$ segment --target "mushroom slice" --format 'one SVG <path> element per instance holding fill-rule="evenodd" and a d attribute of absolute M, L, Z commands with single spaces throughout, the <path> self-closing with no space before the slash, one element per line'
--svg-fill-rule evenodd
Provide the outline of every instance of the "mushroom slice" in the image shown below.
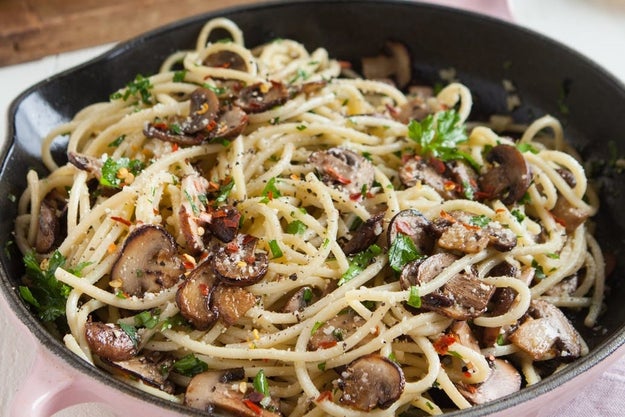
<path fill-rule="evenodd" d="M 434 240 L 430 233 L 431 223 L 421 212 L 415 209 L 407 209 L 399 212 L 392 218 L 389 224 L 387 234 L 389 248 L 399 233 L 410 237 L 421 254 L 431 254 L 434 244 Z"/>
<path fill-rule="evenodd" d="M 226 205 L 228 206 L 222 206 L 214 210 L 212 210 L 210 214 L 211 220 L 206 226 L 214 236 L 223 242 L 230 242 L 237 236 L 241 217 L 241 213 L 235 208 L 237 207 Z"/>
<path fill-rule="evenodd" d="M 176 245 L 173 237 L 162 226 L 146 224 L 136 227 L 127 237 L 120 253 L 111 270 L 111 280 L 122 282 L 121 289 L 128 295 L 142 297 L 146 292 L 154 293 L 173 286 L 183 277 L 184 267 L 177 254 Z"/>
<path fill-rule="evenodd" d="M 386 409 L 399 399 L 405 387 L 405 379 L 402 369 L 394 362 L 378 354 L 369 354 L 352 361 L 342 373 L 338 381 L 339 388 L 343 391 L 339 400 L 340 402 L 358 410 L 368 412 L 375 408 Z"/>
<path fill-rule="evenodd" d="M 580 357 L 582 348 L 581 341 L 581 336 L 559 308 L 544 300 L 532 300 L 528 313 L 529 317 L 509 336 L 509 340 L 532 357 L 535 361 L 540 361 L 558 358 L 568 360 Z"/>
<path fill-rule="evenodd" d="M 243 71 L 247 71 L 248 67 L 246 62 L 244 58 L 236 52 L 228 50 L 221 50 L 210 54 L 205 57 L 202 64 L 208 67 L 232 69 L 232 70 Z"/>
<path fill-rule="evenodd" d="M 590 217 L 590 213 L 585 209 L 577 207 L 571 204 L 567 199 L 560 195 L 557 199 L 555 204 L 551 211 L 552 216 L 557 219 L 560 224 L 564 225 L 566 232 L 570 234 L 573 232 Z"/>
<path fill-rule="evenodd" d="M 182 131 L 188 134 L 194 134 L 204 130 L 210 132 L 215 128 L 214 123 L 219 111 L 219 100 L 215 92 L 208 88 L 200 87 L 193 91 L 190 96 L 190 113 L 188 118 L 182 123 L 181 127 Z"/>
<path fill-rule="evenodd" d="M 463 396 L 473 404 L 483 404 L 514 393 L 520 390 L 522 381 L 521 376 L 514 366 L 507 361 L 502 359 L 495 359 L 492 363 L 492 370 L 488 378 L 482 384 L 471 385 L 457 384 L 458 389 Z"/>
<path fill-rule="evenodd" d="M 327 321 L 314 331 L 309 340 L 307 350 L 312 351 L 330 348 L 349 337 L 365 323 L 364 319 L 352 310 L 346 312 L 338 315 Z"/>
<path fill-rule="evenodd" d="M 384 212 L 380 212 L 372 216 L 364 222 L 359 225 L 351 234 L 349 240 L 341 241 L 343 252 L 347 255 L 352 255 L 365 250 L 370 246 L 375 243 L 379 235 L 381 235 L 383 230 L 383 224 Z"/>
<path fill-rule="evenodd" d="M 385 53 L 374 57 L 366 57 L 362 59 L 362 68 L 363 76 L 368 79 L 383 79 L 394 78 L 398 87 L 403 89 L 410 81 L 412 76 L 411 69 L 411 59 L 407 48 L 403 43 L 391 41 L 385 43 Z"/>
<path fill-rule="evenodd" d="M 48 253 L 54 248 L 63 232 L 60 218 L 65 211 L 66 207 L 66 203 L 50 196 L 50 192 L 42 201 L 40 207 L 35 245 L 35 249 L 37 253 Z M 62 204 L 62 210 L 58 207 Z"/>
<path fill-rule="evenodd" d="M 271 80 L 271 84 L 263 83 L 257 83 L 244 88 L 239 92 L 239 96 L 233 103 L 247 113 L 257 113 L 262 112 L 283 104 L 289 99 L 289 93 L 287 88 L 283 83 Z"/>
<path fill-rule="evenodd" d="M 266 274 L 268 267 L 268 261 L 267 254 L 263 252 L 255 252 L 256 244 L 258 239 L 253 236 L 245 234 L 239 234 L 234 240 L 223 246 L 220 246 L 216 251 L 213 261 L 215 270 L 222 281 L 228 284 L 238 286 L 245 286 L 253 284 L 257 282 Z"/>
<path fill-rule="evenodd" d="M 207 260 L 196 267 L 188 276 L 179 288 L 176 295 L 176 303 L 182 316 L 192 324 L 195 329 L 200 330 L 207 330 L 217 320 L 218 316 L 217 310 L 211 307 L 211 301 L 217 281 L 216 275 L 213 269 L 211 261 Z"/>
<path fill-rule="evenodd" d="M 185 397 L 185 404 L 190 407 L 219 415 L 222 413 L 239 417 L 281 417 L 280 412 L 275 412 L 259 407 L 250 408 L 246 403 L 246 399 L 245 394 L 240 391 L 238 381 L 244 382 L 245 374 L 243 368 L 236 368 L 222 371 L 209 371 L 201 373 L 193 377 L 187 387 Z"/>
<path fill-rule="evenodd" d="M 444 230 L 437 242 L 441 248 L 449 250 L 456 250 L 468 254 L 477 253 L 485 249 L 489 242 L 489 237 L 481 227 L 471 225 L 461 222 L 454 222 Z"/>
<path fill-rule="evenodd" d="M 465 198 L 473 200 L 478 190 L 477 183 L 478 185 L 478 174 L 470 165 L 462 160 L 453 160 L 445 163 L 449 176 L 455 183 L 459 185 Z"/>
<path fill-rule="evenodd" d="M 216 121 L 216 126 L 210 133 L 209 138 L 232 138 L 237 136 L 242 133 L 248 123 L 248 115 L 240 107 L 232 106 L 219 115 Z"/>
<path fill-rule="evenodd" d="M 92 174 L 98 179 L 100 179 L 102 175 L 102 171 L 103 163 L 102 159 L 91 156 L 70 151 L 67 155 L 68 155 L 68 162 L 75 166 L 77 168 Z"/>
<path fill-rule="evenodd" d="M 457 184 L 443 175 L 447 168 L 443 162 L 435 158 L 431 158 L 427 161 L 419 156 L 416 156 L 407 160 L 399 169 L 399 177 L 403 185 L 407 187 L 412 187 L 418 184 L 424 184 L 431 187 L 446 200 L 459 198 L 457 191 Z"/>
<path fill-rule="evenodd" d="M 128 360 L 136 356 L 138 352 L 136 343 L 119 325 L 111 323 L 93 322 L 88 321 L 85 326 L 85 333 L 87 342 L 92 352 L 102 358 L 111 361 L 121 361 Z"/>
<path fill-rule="evenodd" d="M 480 191 L 487 199 L 499 198 L 504 204 L 509 205 L 519 200 L 523 197 L 530 185 L 532 178 L 530 167 L 520 151 L 513 145 L 500 144 L 492 148 L 486 156 L 486 160 L 495 165 L 482 175 L 478 179 Z"/>
<path fill-rule="evenodd" d="M 149 352 L 144 354 L 127 360 L 119 361 L 112 361 L 108 363 L 114 367 L 117 372 L 127 377 L 134 379 L 139 378 L 148 385 L 152 386 L 170 394 L 174 394 L 174 386 L 167 378 L 169 374 L 169 370 L 173 364 L 173 360 L 171 357 L 162 355 L 160 352 Z"/>
<path fill-rule="evenodd" d="M 241 317 L 256 304 L 256 297 L 250 292 L 244 288 L 220 285 L 216 287 L 211 300 L 211 304 L 218 312 L 219 318 L 226 326 L 230 326 L 238 322 Z"/>
<path fill-rule="evenodd" d="M 334 147 L 327 150 L 313 152 L 308 158 L 308 162 L 314 165 L 316 171 L 319 175 L 324 183 L 342 189 L 350 195 L 359 195 L 371 189 L 374 181 L 375 171 L 371 162 L 362 156 L 350 150 L 338 147 Z"/>
<path fill-rule="evenodd" d="M 482 281 L 472 272 L 463 271 L 455 275 L 443 285 L 431 293 L 421 296 L 421 308 L 426 310 L 435 311 L 448 317 L 458 320 L 467 320 L 478 316 L 486 311 L 487 305 L 496 287 Z M 439 253 L 424 259 L 414 261 L 406 265 L 400 274 L 400 284 L 403 289 L 407 289 L 414 285 L 421 285 L 434 279 L 446 268 L 458 259 L 455 255 L 447 253 Z"/>
<path fill-rule="evenodd" d="M 290 297 L 288 299 L 281 311 L 285 313 L 294 313 L 302 311 L 311 304 L 312 304 L 317 297 L 315 295 L 312 288 L 308 286 L 305 286 L 300 288 Z"/>
<path fill-rule="evenodd" d="M 187 250 L 192 254 L 198 254 L 204 250 L 205 246 L 203 238 L 204 231 L 207 224 L 211 217 L 202 217 L 202 213 L 206 213 L 205 201 L 209 186 L 208 180 L 200 175 L 196 172 L 184 176 L 181 181 L 181 189 L 183 197 L 178 212 L 180 225 L 180 229 L 186 241 Z"/>

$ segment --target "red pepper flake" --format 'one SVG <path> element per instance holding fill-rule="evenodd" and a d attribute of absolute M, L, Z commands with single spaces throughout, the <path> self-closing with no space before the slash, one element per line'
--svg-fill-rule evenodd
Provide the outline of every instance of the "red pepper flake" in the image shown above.
<path fill-rule="evenodd" d="M 452 223 L 456 223 L 456 219 L 444 210 L 441 210 L 440 215 L 441 218 L 446 220 Z"/>
<path fill-rule="evenodd" d="M 323 349 L 327 349 L 333 347 L 337 345 L 337 341 L 335 340 L 332 340 L 328 341 L 322 341 L 319 343 L 319 347 Z"/>
<path fill-rule="evenodd" d="M 227 227 L 230 228 L 234 228 L 238 226 L 239 224 L 239 222 L 235 220 L 227 218 L 223 220 L 223 224 Z"/>
<path fill-rule="evenodd" d="M 469 378 L 473 375 L 472 374 L 471 372 L 467 370 L 468 371 L 464 371 L 463 374 L 465 377 Z"/>
<path fill-rule="evenodd" d="M 242 401 L 245 405 L 257 415 L 262 415 L 262 408 L 250 400 L 248 399 L 246 399 Z"/>
<path fill-rule="evenodd" d="M 325 171 L 331 176 L 338 182 L 341 184 L 346 185 L 351 183 L 352 181 L 348 178 L 343 176 L 334 169 L 334 167 L 328 166 L 324 166 Z"/>
<path fill-rule="evenodd" d="M 315 401 L 319 403 L 323 401 L 332 401 L 333 396 L 331 391 L 322 391 L 315 400 Z"/>
<path fill-rule="evenodd" d="M 178 150 L 179 150 L 179 144 L 174 142 L 173 144 L 172 142 L 172 152 L 174 152 Z"/>
<path fill-rule="evenodd" d="M 444 335 L 435 341 L 433 345 L 435 350 L 438 354 L 443 355 L 447 354 L 449 347 L 457 341 L 454 335 Z"/>
<path fill-rule="evenodd" d="M 461 225 L 466 229 L 470 231 L 481 230 L 481 227 L 476 225 L 473 225 L 465 223 L 462 222 Z"/>
<path fill-rule="evenodd" d="M 230 252 L 233 253 L 238 251 L 239 249 L 239 247 L 237 243 L 233 241 L 231 241 L 226 245 L 226 249 Z"/>
<path fill-rule="evenodd" d="M 431 157 L 429 160 L 429 164 L 438 172 L 436 173 L 442 174 L 446 171 L 446 167 L 443 161 L 437 158 Z"/>
<path fill-rule="evenodd" d="M 209 185 L 208 190 L 209 192 L 213 192 L 219 190 L 220 188 L 219 184 L 215 182 L 211 181 L 209 181 Z"/>
<path fill-rule="evenodd" d="M 209 294 L 209 289 L 207 285 L 203 283 L 202 282 L 199 286 L 200 293 L 205 297 L 207 297 Z"/>
<path fill-rule="evenodd" d="M 451 191 L 456 189 L 457 188 L 457 184 L 454 182 L 450 180 L 446 180 L 443 185 L 445 190 L 447 191 Z"/>
<path fill-rule="evenodd" d="M 215 211 L 213 211 L 212 216 L 215 218 L 220 218 L 225 217 L 227 216 L 227 212 L 225 210 L 221 209 Z"/>
<path fill-rule="evenodd" d="M 127 226 L 131 226 L 131 222 L 128 220 L 121 217 L 115 216 L 111 216 L 111 219 L 118 222 L 123 224 Z"/>
<path fill-rule="evenodd" d="M 362 193 L 354 193 L 349 196 L 350 200 L 355 201 L 359 201 L 361 200 L 363 196 Z"/>
<path fill-rule="evenodd" d="M 153 127 L 160 130 L 168 130 L 169 126 L 166 123 L 162 122 L 158 122 L 153 124 Z"/>
<path fill-rule="evenodd" d="M 552 216 L 555 222 L 559 224 L 564 227 L 566 227 L 566 221 L 562 219 L 557 217 L 552 214 Z"/>
<path fill-rule="evenodd" d="M 217 122 L 215 120 L 211 120 L 206 127 L 205 130 L 209 132 L 213 130 L 217 127 Z"/>
<path fill-rule="evenodd" d="M 414 230 L 410 222 L 404 219 L 398 218 L 394 223 L 395 229 L 399 232 L 405 235 L 411 236 L 414 234 Z"/>

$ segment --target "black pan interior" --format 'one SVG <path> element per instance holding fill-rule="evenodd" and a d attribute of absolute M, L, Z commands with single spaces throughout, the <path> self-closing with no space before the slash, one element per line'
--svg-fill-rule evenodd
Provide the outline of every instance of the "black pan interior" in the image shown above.
<path fill-rule="evenodd" d="M 2 151 L 3 161 L 0 174 L 0 243 L 4 249 L 0 254 L 2 288 L 11 307 L 42 343 L 49 346 L 70 364 L 106 383 L 114 383 L 110 376 L 90 368 L 65 351 L 63 345 L 40 325 L 16 293 L 23 267 L 15 246 L 11 243 L 16 204 L 10 196 L 19 196 L 24 188 L 27 169 L 33 167 L 46 174 L 40 162 L 40 140 L 52 126 L 70 119 L 81 108 L 91 103 L 108 99 L 109 94 L 123 86 L 138 74 L 148 75 L 156 72 L 163 59 L 174 51 L 193 47 L 200 28 L 209 17 L 224 16 L 231 18 L 243 29 L 247 45 L 252 46 L 278 38 L 292 38 L 304 43 L 307 48 L 326 47 L 331 56 L 357 64 L 361 57 L 379 54 L 386 40 L 399 40 L 408 45 L 413 58 L 415 81 L 433 84 L 440 82 L 439 70 L 455 68 L 458 79 L 472 90 L 475 102 L 472 117 L 482 119 L 493 113 L 508 114 L 503 80 L 511 80 L 523 104 L 511 113 L 518 122 L 527 122 L 547 113 L 563 121 L 567 138 L 591 165 L 600 186 L 602 207 L 597 220 L 597 236 L 604 250 L 613 253 L 618 260 L 625 247 L 623 236 L 625 222 L 620 210 L 625 200 L 623 178 L 612 162 L 625 152 L 625 118 L 621 116 L 625 110 L 625 87 L 595 64 L 569 49 L 537 34 L 504 22 L 479 15 L 436 6 L 399 1 L 294 1 L 262 4 L 198 16 L 147 34 L 117 47 L 102 56 L 32 87 L 15 100 L 10 110 L 8 143 Z M 505 408 L 547 391 L 591 367 L 621 345 L 625 339 L 625 287 L 619 282 L 625 268 L 619 261 L 608 282 L 607 311 L 601 321 L 602 329 L 588 332 L 593 354 L 556 376 L 511 398 L 457 414 L 465 416 L 485 415 Z M 181 411 L 180 407 L 154 399 L 157 404 Z M 138 391 L 123 388 L 132 395 L 143 397 Z"/>

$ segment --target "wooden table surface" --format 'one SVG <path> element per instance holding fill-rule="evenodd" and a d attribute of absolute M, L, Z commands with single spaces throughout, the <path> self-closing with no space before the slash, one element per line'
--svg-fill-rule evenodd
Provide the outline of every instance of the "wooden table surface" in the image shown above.
<path fill-rule="evenodd" d="M 33 60 L 50 55 L 97 45 L 126 40 L 147 31 L 180 19 L 222 8 L 258 2 L 257 0 L 23 0 L 0 0 L 0 66 L 4 66 Z"/>

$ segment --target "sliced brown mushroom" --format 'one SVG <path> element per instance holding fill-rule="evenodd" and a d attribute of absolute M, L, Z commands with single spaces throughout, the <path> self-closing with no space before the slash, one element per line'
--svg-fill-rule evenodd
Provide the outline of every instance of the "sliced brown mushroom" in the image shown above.
<path fill-rule="evenodd" d="M 571 204 L 567 199 L 560 195 L 557 199 L 551 213 L 558 223 L 562 224 L 564 226 L 567 233 L 572 233 L 590 217 L 590 213 L 585 209 L 577 207 Z"/>
<path fill-rule="evenodd" d="M 467 199 L 473 200 L 478 190 L 478 174 L 471 165 L 462 160 L 453 160 L 445 163 L 447 168 L 446 172 L 452 181 L 460 186 L 460 193 Z"/>
<path fill-rule="evenodd" d="M 351 255 L 363 251 L 376 242 L 377 238 L 383 233 L 383 224 L 384 212 L 380 212 L 372 216 L 364 222 L 359 225 L 350 235 L 349 239 L 340 242 L 343 252 L 347 255 Z"/>
<path fill-rule="evenodd" d="M 571 296 L 576 290 L 578 286 L 579 281 L 577 273 L 566 277 L 559 282 L 544 293 L 547 296 L 557 296 L 555 297 Z"/>
<path fill-rule="evenodd" d="M 107 363 L 115 368 L 114 372 L 119 373 L 128 378 L 139 379 L 148 385 L 152 386 L 170 394 L 174 394 L 174 387 L 173 383 L 167 380 L 173 360 L 171 357 L 164 355 L 160 352 L 148 352 L 127 360 L 119 361 L 112 361 Z"/>
<path fill-rule="evenodd" d="M 256 297 L 250 292 L 244 288 L 228 286 L 222 284 L 216 287 L 212 297 L 211 304 L 218 312 L 219 318 L 226 326 L 230 326 L 238 322 L 240 318 L 244 316 L 246 312 L 256 304 Z"/>
<path fill-rule="evenodd" d="M 343 190 L 350 195 L 359 195 L 370 190 L 374 181 L 375 171 L 371 162 L 364 157 L 350 150 L 343 148 L 336 147 L 325 150 L 313 152 L 308 158 L 308 162 L 314 165 L 316 171 L 320 176 L 323 182 Z"/>
<path fill-rule="evenodd" d="M 214 257 L 214 266 L 215 270 L 222 281 L 230 285 L 241 286 L 245 286 L 253 284 L 257 282 L 266 274 L 268 266 L 268 258 L 266 253 L 262 252 L 255 252 L 256 246 L 258 239 L 253 236 L 245 234 L 239 234 L 236 238 L 227 244 L 219 247 L 216 251 Z"/>
<path fill-rule="evenodd" d="M 438 239 L 437 243 L 441 248 L 458 251 L 465 253 L 476 253 L 482 251 L 486 246 L 490 246 L 500 251 L 508 251 L 514 248 L 517 243 L 517 236 L 509 229 L 505 227 L 495 220 L 486 219 L 487 224 L 482 226 L 481 223 L 485 220 L 478 216 L 474 216 L 469 213 L 458 210 L 450 212 L 442 212 L 440 217 L 435 218 L 430 229 Z"/>
<path fill-rule="evenodd" d="M 558 358 L 564 360 L 574 359 L 580 356 L 582 348 L 581 341 L 581 336 L 559 308 L 544 300 L 532 300 L 528 313 L 528 318 L 509 336 L 509 340 L 532 357 L 535 361 L 540 361 Z"/>
<path fill-rule="evenodd" d="M 456 321 L 449 327 L 449 332 L 454 335 L 458 343 L 475 351 L 480 353 L 479 343 L 474 334 L 467 321 Z"/>
<path fill-rule="evenodd" d="M 146 224 L 137 227 L 127 236 L 120 253 L 111 270 L 111 280 L 121 282 L 121 288 L 123 292 L 131 296 L 142 296 L 146 293 L 156 293 L 164 289 L 172 287 L 183 277 L 184 267 L 178 256 L 174 239 L 165 229 L 157 225 Z"/>
<path fill-rule="evenodd" d="M 405 378 L 402 370 L 399 365 L 389 359 L 378 354 L 369 354 L 352 361 L 342 373 L 337 383 L 342 392 L 339 402 L 358 410 L 368 412 L 375 408 L 386 409 L 399 399 L 405 387 Z"/>
<path fill-rule="evenodd" d="M 211 299 L 218 281 L 210 260 L 207 260 L 200 264 L 191 272 L 178 289 L 176 296 L 176 303 L 182 316 L 193 325 L 194 329 L 203 330 L 209 329 L 218 317 L 218 311 L 211 306 Z"/>
<path fill-rule="evenodd" d="M 325 349 L 333 347 L 353 334 L 365 323 L 364 319 L 352 310 L 346 312 L 338 315 L 322 324 L 311 336 L 308 343 L 308 350 L 313 351 L 320 349 Z"/>
<path fill-rule="evenodd" d="M 448 317 L 458 320 L 467 320 L 481 315 L 486 309 L 495 287 L 482 281 L 472 272 L 463 271 L 456 274 L 442 286 L 431 293 L 421 296 L 421 308 L 426 310 L 435 311 Z M 424 284 L 434 279 L 446 268 L 459 258 L 449 253 L 439 253 L 429 257 L 412 262 L 406 265 L 400 274 L 400 284 L 403 289 L 407 289 L 414 285 Z"/>
<path fill-rule="evenodd" d="M 95 178 L 100 179 L 102 175 L 103 162 L 101 158 L 97 158 L 92 156 L 69 151 L 67 155 L 68 155 L 68 162 L 75 166 L 77 168 L 83 171 L 93 174 Z"/>
<path fill-rule="evenodd" d="M 250 408 L 246 401 L 246 395 L 239 389 L 240 384 L 236 382 L 245 382 L 245 374 L 243 368 L 236 368 L 220 371 L 209 371 L 201 373 L 193 377 L 187 387 L 185 397 L 185 404 L 190 407 L 219 415 L 222 413 L 239 417 L 279 417 L 282 415 L 277 411 L 271 411 L 261 407 Z"/>
<path fill-rule="evenodd" d="M 494 165 L 487 172 L 480 176 L 478 181 L 480 192 L 486 199 L 500 199 L 503 203 L 508 205 L 518 201 L 524 196 L 531 183 L 532 177 L 529 165 L 521 153 L 515 146 L 505 144 L 501 144 L 492 148 L 486 155 L 486 160 Z"/>
<path fill-rule="evenodd" d="M 520 374 L 512 364 L 505 360 L 496 358 L 492 361 L 492 370 L 488 378 L 482 384 L 470 385 L 457 384 L 458 388 L 461 394 L 473 404 L 483 404 L 514 393 L 520 390 L 522 380 Z"/>
<path fill-rule="evenodd" d="M 257 83 L 244 88 L 239 93 L 239 95 L 234 104 L 239 107 L 245 112 L 249 114 L 262 112 L 283 104 L 289 99 L 289 92 L 285 84 L 277 81 L 271 81 L 270 84 L 264 83 Z"/>
<path fill-rule="evenodd" d="M 87 342 L 92 352 L 102 358 L 111 361 L 122 361 L 131 359 L 138 354 L 137 344 L 119 325 L 111 323 L 93 322 L 87 322 L 85 326 L 85 333 Z"/>
<path fill-rule="evenodd" d="M 293 295 L 291 295 L 288 299 L 281 311 L 287 313 L 294 313 L 299 312 L 303 310 L 311 304 L 312 304 L 317 297 L 316 297 L 312 288 L 308 286 L 300 287 Z"/>
<path fill-rule="evenodd" d="M 226 205 L 210 211 L 210 221 L 206 225 L 209 231 L 216 237 L 223 242 L 230 242 L 238 235 L 241 213 L 233 206 Z"/>
<path fill-rule="evenodd" d="M 223 68 L 235 70 L 240 71 L 246 71 L 248 67 L 246 62 L 244 58 L 236 52 L 228 50 L 221 50 L 210 54 L 205 57 L 202 64 L 208 67 Z"/>
<path fill-rule="evenodd" d="M 446 165 L 441 161 L 435 158 L 424 158 L 416 156 L 407 160 L 399 169 L 399 177 L 403 185 L 407 187 L 412 187 L 418 184 L 424 184 L 431 187 L 446 200 L 461 198 L 458 192 L 458 185 L 444 174 L 447 169 Z"/>
<path fill-rule="evenodd" d="M 61 236 L 61 222 L 57 202 L 50 198 L 44 198 L 39 207 L 39 215 L 37 233 L 35 241 L 35 250 L 39 253 L 48 253 L 53 249 Z"/>
<path fill-rule="evenodd" d="M 404 88 L 410 82 L 412 75 L 412 67 L 410 55 L 406 46 L 401 42 L 388 41 L 385 45 L 385 53 L 374 57 L 366 57 L 362 59 L 362 68 L 363 76 L 368 79 L 386 79 L 393 78 L 399 88 Z"/>
<path fill-rule="evenodd" d="M 239 107 L 235 106 L 231 106 L 220 114 L 216 121 L 216 127 L 210 131 L 209 138 L 234 138 L 243 132 L 248 123 L 248 115 Z"/>
<path fill-rule="evenodd" d="M 182 177 L 181 184 L 182 197 L 178 212 L 180 228 L 186 242 L 186 247 L 189 253 L 195 255 L 200 253 L 205 249 L 204 236 L 205 229 L 211 217 L 201 215 L 206 213 L 205 199 L 209 188 L 209 183 L 207 179 L 195 172 Z"/>
<path fill-rule="evenodd" d="M 387 232 L 389 248 L 398 234 L 402 234 L 411 238 L 420 254 L 431 254 L 434 244 L 434 239 L 430 232 L 431 226 L 431 222 L 419 211 L 415 209 L 405 209 L 396 214 L 390 221 Z"/>

